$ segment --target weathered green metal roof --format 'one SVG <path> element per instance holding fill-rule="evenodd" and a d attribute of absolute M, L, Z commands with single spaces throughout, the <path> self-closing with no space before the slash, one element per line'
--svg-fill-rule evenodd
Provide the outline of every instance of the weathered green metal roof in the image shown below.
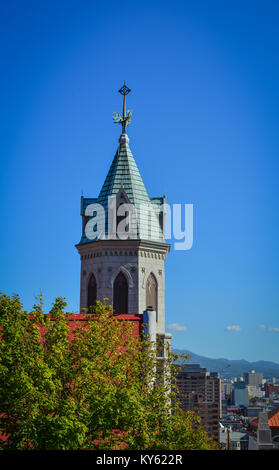
<path fill-rule="evenodd" d="M 99 195 L 98 200 L 99 204 L 104 204 L 107 200 L 108 196 L 115 195 L 119 192 L 120 188 L 123 186 L 128 197 L 131 203 L 137 207 L 142 203 L 149 203 L 150 200 L 136 163 L 129 146 L 129 139 L 127 134 L 122 134 L 119 140 L 119 146 Z"/>
<path fill-rule="evenodd" d="M 96 203 L 101 204 L 104 208 L 107 215 L 108 199 L 111 196 L 117 195 L 122 187 L 130 201 L 138 210 L 142 204 L 162 205 L 165 198 L 150 198 L 145 187 L 135 160 L 129 146 L 129 139 L 127 134 L 121 134 L 119 141 L 119 145 L 99 195 L 98 198 L 82 198 L 81 214 L 84 215 L 86 208 L 89 204 Z M 156 241 L 165 241 L 161 228 L 158 235 L 151 236 L 156 233 L 154 229 L 154 225 L 148 213 L 142 212 L 141 224 L 144 223 L 149 234 L 148 239 Z M 86 243 L 90 242 L 83 232 L 80 243 Z M 105 223 L 107 234 L 107 219 Z"/>

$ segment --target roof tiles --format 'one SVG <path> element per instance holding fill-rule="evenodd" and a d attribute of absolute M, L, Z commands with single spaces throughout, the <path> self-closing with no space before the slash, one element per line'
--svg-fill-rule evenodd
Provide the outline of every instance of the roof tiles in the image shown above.
<path fill-rule="evenodd" d="M 143 204 L 161 205 L 165 199 L 160 197 L 150 198 L 145 187 L 135 160 L 129 146 L 129 139 L 127 134 L 121 134 L 119 141 L 119 145 L 106 177 L 100 192 L 98 198 L 82 198 L 81 214 L 85 214 L 86 207 L 92 203 L 102 204 L 107 214 L 108 200 L 109 196 L 116 196 L 123 187 L 130 202 L 137 210 Z M 164 241 L 164 236 L 160 227 L 159 234 L 154 227 L 154 221 L 150 220 L 149 212 L 142 211 L 141 214 L 141 222 L 140 227 L 144 223 L 145 229 L 145 233 L 149 233 L 149 239 L 159 241 Z M 80 243 L 88 243 L 89 241 L 83 232 Z M 107 223 L 106 230 L 107 232 Z"/>

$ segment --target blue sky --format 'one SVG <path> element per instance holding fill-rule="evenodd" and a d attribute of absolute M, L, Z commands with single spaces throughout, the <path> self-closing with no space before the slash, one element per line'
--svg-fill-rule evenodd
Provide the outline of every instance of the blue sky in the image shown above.
<path fill-rule="evenodd" d="M 80 193 L 92 198 L 98 195 L 117 146 L 120 128 L 112 123 L 112 111 L 121 108 L 121 98 L 117 92 L 125 78 L 132 91 L 128 98 L 128 108 L 133 109 L 133 120 L 128 129 L 131 148 L 150 196 L 166 195 L 169 203 L 194 203 L 194 242 L 192 250 L 184 252 L 172 250 L 166 263 L 166 322 L 184 326 L 188 330 L 172 331 L 174 347 L 189 349 L 200 355 L 238 359 L 279 361 L 278 307 L 279 303 L 278 222 L 278 180 L 279 38 L 278 33 L 279 7 L 276 1 L 132 1 L 125 4 L 79 0 L 17 1 L 1 2 L 0 11 L 1 56 L 0 67 L 1 182 L 0 289 L 8 293 L 18 292 L 26 309 L 31 309 L 37 294 L 42 290 L 47 310 L 57 295 L 66 296 L 70 311 L 77 311 L 79 304 L 79 256 L 74 246 L 80 239 Z"/>

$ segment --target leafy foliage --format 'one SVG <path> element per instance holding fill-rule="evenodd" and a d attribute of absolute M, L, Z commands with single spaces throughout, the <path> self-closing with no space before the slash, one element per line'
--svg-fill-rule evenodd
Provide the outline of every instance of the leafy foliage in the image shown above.
<path fill-rule="evenodd" d="M 95 312 L 85 315 L 86 321 L 76 323 L 76 327 L 69 332 L 70 314 L 64 314 L 65 299 L 57 298 L 49 315 L 43 313 L 41 301 L 30 314 L 23 310 L 18 296 L 9 297 L 2 293 L 0 302 L 0 449 L 40 449 L 44 450 L 61 449 L 211 449 L 216 447 L 199 424 L 199 418 L 191 412 L 183 412 L 176 397 L 175 375 L 177 355 L 172 356 L 162 363 L 158 363 L 154 346 L 148 341 L 144 342 L 133 335 L 134 325 L 124 319 L 116 319 L 110 306 L 97 302 Z"/>

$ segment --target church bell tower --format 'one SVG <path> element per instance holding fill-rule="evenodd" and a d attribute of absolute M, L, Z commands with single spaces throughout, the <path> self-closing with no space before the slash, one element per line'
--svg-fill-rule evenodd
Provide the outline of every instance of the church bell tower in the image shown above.
<path fill-rule="evenodd" d="M 149 197 L 129 145 L 129 138 L 127 134 L 127 127 L 130 123 L 132 114 L 131 110 L 126 111 L 126 96 L 132 91 L 124 84 L 119 91 L 123 98 L 123 114 L 116 112 L 114 116 L 114 122 L 121 124 L 122 129 L 117 150 L 98 197 L 94 198 L 81 197 L 82 235 L 80 242 L 76 246 L 80 256 L 81 264 L 80 291 L 80 311 L 92 308 L 97 300 L 103 301 L 106 297 L 112 305 L 115 314 L 141 314 L 148 309 L 156 312 L 156 334 L 165 335 L 165 261 L 171 246 L 164 241 L 164 211 L 165 197 Z M 94 239 L 94 231 L 99 234 Z M 121 230 L 113 230 L 122 226 Z"/>

